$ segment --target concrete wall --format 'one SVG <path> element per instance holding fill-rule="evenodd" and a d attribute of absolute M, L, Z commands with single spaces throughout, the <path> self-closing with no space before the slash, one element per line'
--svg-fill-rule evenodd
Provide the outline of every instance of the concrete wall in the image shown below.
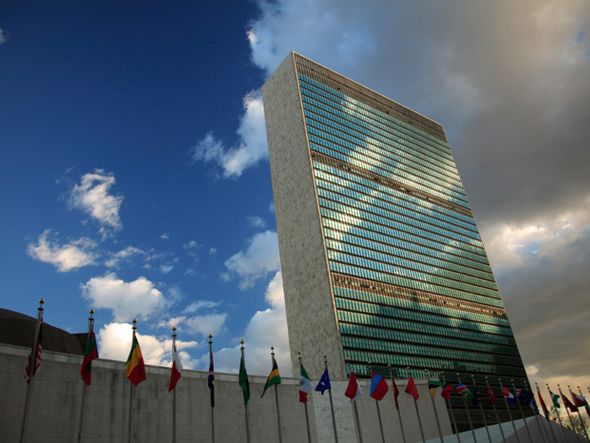
<path fill-rule="evenodd" d="M 79 376 L 80 357 L 44 351 L 42 365 L 31 385 L 31 399 L 26 430 L 25 442 L 76 442 L 84 388 Z M 82 442 L 126 442 L 129 425 L 129 405 L 131 386 L 125 376 L 124 363 L 99 359 L 93 365 L 93 384 L 87 389 L 84 413 Z M 169 368 L 151 367 L 147 367 L 147 380 L 134 388 L 132 415 L 132 442 L 172 442 L 172 395 L 167 390 Z M 7 345 L 0 345 L 0 442 L 18 442 L 25 397 L 24 369 L 29 349 Z M 212 441 L 207 373 L 186 370 L 177 387 L 177 442 Z M 246 442 L 243 397 L 235 374 L 216 374 L 215 442 Z M 273 392 L 268 391 L 264 398 L 260 397 L 266 377 L 250 376 L 251 396 L 248 408 L 251 442 L 269 442 L 278 441 L 276 412 Z M 306 442 L 306 425 L 304 407 L 298 400 L 298 379 L 284 379 L 278 389 L 282 436 L 282 442 Z M 309 407 L 309 414 L 312 442 L 334 442 L 328 394 L 313 393 Z M 332 381 L 339 442 L 357 442 L 351 403 L 344 395 L 346 381 Z M 368 395 L 366 381 L 362 386 L 364 394 L 358 405 L 363 442 L 380 441 L 376 404 Z M 387 442 L 401 439 L 401 432 L 393 404 L 393 398 L 389 393 L 379 404 Z M 402 392 L 399 400 L 408 443 L 420 440 L 415 410 L 411 398 Z M 421 397 L 418 403 L 427 438 L 432 438 L 437 435 L 432 406 L 426 386 L 419 382 Z M 437 405 L 444 432 L 450 433 L 450 423 L 441 398 L 437 396 Z"/>

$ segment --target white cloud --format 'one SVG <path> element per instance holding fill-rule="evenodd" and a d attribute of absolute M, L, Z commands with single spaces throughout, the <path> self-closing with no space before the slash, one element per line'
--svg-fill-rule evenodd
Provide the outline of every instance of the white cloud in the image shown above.
<path fill-rule="evenodd" d="M 187 305 L 182 312 L 185 314 L 193 314 L 203 309 L 211 309 L 219 306 L 221 302 L 217 302 L 208 300 L 198 300 Z"/>
<path fill-rule="evenodd" d="M 70 204 L 74 207 L 80 209 L 100 224 L 100 231 L 103 236 L 107 235 L 112 231 L 119 231 L 122 227 L 119 212 L 123 200 L 123 196 L 115 196 L 109 193 L 111 188 L 116 184 L 115 176 L 111 173 L 108 173 L 101 169 L 97 169 L 92 173 L 84 174 L 81 178 L 80 184 L 74 185 L 70 195 Z"/>
<path fill-rule="evenodd" d="M 245 341 L 247 370 L 249 374 L 267 375 L 270 369 L 270 347 L 274 346 L 277 362 L 282 375 L 288 376 L 292 375 L 284 299 L 281 273 L 277 272 L 266 288 L 265 299 L 269 305 L 267 309 L 256 312 L 250 320 L 244 332 L 243 337 Z M 237 372 L 240 356 L 239 345 L 232 348 L 225 348 L 215 352 L 216 366 L 221 372 Z M 206 361 L 203 357 L 200 362 Z"/>
<path fill-rule="evenodd" d="M 101 358 L 124 361 L 126 361 L 131 347 L 132 329 L 132 325 L 128 323 L 109 323 L 102 327 L 97 335 L 98 340 L 99 354 Z M 137 333 L 137 337 L 141 348 L 145 363 L 150 365 L 167 366 L 171 365 L 171 356 L 172 340 L 167 338 L 161 339 L 154 336 Z M 183 367 L 187 369 L 194 369 L 195 363 L 184 349 L 196 348 L 199 343 L 196 341 L 184 341 L 176 339 L 177 348 Z"/>
<path fill-rule="evenodd" d="M 0 45 L 1 45 L 6 42 L 6 34 L 4 30 L 0 29 Z"/>
<path fill-rule="evenodd" d="M 191 150 L 190 155 L 193 161 L 215 162 L 222 169 L 224 178 L 239 177 L 245 169 L 254 165 L 268 156 L 266 145 L 266 136 L 264 124 L 264 112 L 260 91 L 252 91 L 245 96 L 243 100 L 244 113 L 241 117 L 237 133 L 239 140 L 237 146 L 227 147 L 211 133 L 206 134 L 204 138 Z"/>
<path fill-rule="evenodd" d="M 196 315 L 198 316 L 187 317 L 181 326 L 188 328 L 186 329 L 190 332 L 204 336 L 211 334 L 215 336 L 221 332 L 227 318 L 227 313 L 216 314 Z"/>
<path fill-rule="evenodd" d="M 163 264 L 161 265 L 160 266 L 160 271 L 164 274 L 166 274 L 170 272 L 174 269 L 174 266 L 171 264 Z"/>
<path fill-rule="evenodd" d="M 129 246 L 115 253 L 111 253 L 110 258 L 105 261 L 105 265 L 109 268 L 118 268 L 122 262 L 126 261 L 135 256 L 140 255 L 144 255 L 147 253 L 139 248 L 133 246 Z"/>
<path fill-rule="evenodd" d="M 248 216 L 247 218 L 246 216 L 246 221 L 249 227 L 255 228 L 258 229 L 262 229 L 266 227 L 266 223 L 261 217 L 257 216 Z"/>
<path fill-rule="evenodd" d="M 119 278 L 113 273 L 109 273 L 104 276 L 92 278 L 82 286 L 83 295 L 91 304 L 94 309 L 111 309 L 115 321 L 128 321 L 134 318 L 140 319 L 144 319 L 165 306 L 166 300 L 161 291 L 157 289 L 151 281 L 144 277 L 138 277 L 135 281 L 126 282 Z"/>
<path fill-rule="evenodd" d="M 170 238 L 170 234 L 169 232 L 165 232 L 161 234 L 160 239 L 164 240 L 168 240 Z"/>
<path fill-rule="evenodd" d="M 45 230 L 38 238 L 37 243 L 30 243 L 27 247 L 27 253 L 34 259 L 54 265 L 60 272 L 67 272 L 85 266 L 94 264 L 97 257 L 95 250 L 96 244 L 91 240 L 87 238 L 81 238 L 62 245 L 56 240 L 52 239 L 52 234 L 51 230 Z"/>
<path fill-rule="evenodd" d="M 213 247 L 211 247 L 208 252 L 209 255 L 212 256 L 216 255 L 217 251 L 217 248 Z"/>
<path fill-rule="evenodd" d="M 277 235 L 275 231 L 266 231 L 264 232 L 255 234 L 248 242 L 246 249 L 235 254 L 225 261 L 225 265 L 229 272 L 236 275 L 240 278 L 240 288 L 245 289 L 253 286 L 258 279 L 266 276 L 278 270 L 280 266 Z"/>

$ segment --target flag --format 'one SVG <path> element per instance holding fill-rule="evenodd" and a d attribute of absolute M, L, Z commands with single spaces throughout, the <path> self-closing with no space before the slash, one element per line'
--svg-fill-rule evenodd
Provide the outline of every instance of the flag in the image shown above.
<path fill-rule="evenodd" d="M 392 378 L 392 382 L 393 392 L 395 403 L 396 409 L 399 409 L 398 396 L 399 398 L 400 392 L 396 383 L 395 384 L 395 379 Z"/>
<path fill-rule="evenodd" d="M 466 399 L 468 400 L 473 398 L 473 394 L 472 393 L 466 385 L 462 383 L 459 383 L 456 387 L 456 392 L 460 394 Z"/>
<path fill-rule="evenodd" d="M 577 412 L 578 410 L 578 409 L 569 399 L 569 398 L 562 393 L 561 392 L 561 396 L 564 404 L 566 408 L 570 410 L 572 412 Z"/>
<path fill-rule="evenodd" d="M 214 364 L 212 348 L 211 343 L 211 338 L 209 342 L 210 344 L 209 352 L 210 356 L 210 362 L 208 376 L 208 385 L 210 392 L 210 404 L 213 409 L 215 406 L 215 389 L 214 382 L 215 378 L 214 373 Z"/>
<path fill-rule="evenodd" d="M 86 385 L 90 385 L 92 380 L 91 371 L 92 361 L 99 358 L 95 335 L 94 331 L 90 331 L 88 335 L 83 359 L 80 369 L 80 374 L 82 379 Z"/>
<path fill-rule="evenodd" d="M 490 387 L 488 387 L 487 392 L 486 398 L 488 405 L 492 406 L 496 404 L 496 399 L 495 395 L 493 391 Z"/>
<path fill-rule="evenodd" d="M 507 387 L 503 387 L 502 390 L 503 395 L 508 404 L 508 405 L 512 405 L 516 404 L 516 399 L 514 395 L 510 391 Z"/>
<path fill-rule="evenodd" d="M 428 382 L 428 386 L 429 392 L 432 398 L 434 399 L 436 395 L 436 389 L 443 386 L 443 383 L 439 381 L 433 380 L 429 380 Z"/>
<path fill-rule="evenodd" d="M 37 344 L 36 349 L 32 349 L 28 357 L 27 364 L 25 370 L 25 379 L 28 384 L 31 378 L 36 374 L 40 367 L 42 358 L 42 338 L 43 324 L 41 321 L 39 328 L 37 339 Z"/>
<path fill-rule="evenodd" d="M 410 376 L 409 380 L 408 378 L 408 383 L 406 387 L 405 392 L 410 395 L 416 400 L 420 399 L 419 398 L 419 394 L 415 383 L 412 377 Z"/>
<path fill-rule="evenodd" d="M 480 395 L 479 390 L 476 384 L 474 383 L 471 391 L 472 393 L 472 405 L 475 406 L 479 406 L 480 404 Z"/>
<path fill-rule="evenodd" d="M 441 396 L 447 400 L 449 400 L 452 396 L 452 394 L 454 390 L 453 386 L 449 383 L 441 390 Z"/>
<path fill-rule="evenodd" d="M 534 401 L 532 392 L 526 389 L 522 389 L 518 388 L 516 392 L 517 392 L 517 396 L 519 401 L 522 406 L 527 406 L 532 409 L 534 409 Z"/>
<path fill-rule="evenodd" d="M 181 377 L 181 373 L 182 367 L 181 362 L 178 355 L 175 341 L 173 341 L 172 350 L 172 363 L 169 382 L 169 392 L 175 389 L 177 383 Z"/>
<path fill-rule="evenodd" d="M 361 388 L 359 384 L 355 373 L 351 371 L 348 384 L 345 392 L 345 396 L 349 398 L 352 402 L 356 400 L 362 396 L 362 392 Z"/>
<path fill-rule="evenodd" d="M 323 395 L 326 390 L 331 390 L 331 383 L 329 375 L 328 368 L 326 367 L 323 372 L 321 377 L 316 387 L 315 386 L 315 391 L 319 392 Z"/>
<path fill-rule="evenodd" d="M 560 409 L 561 407 L 560 403 L 559 402 L 559 395 L 556 394 L 551 391 L 549 391 L 553 405 L 556 409 Z"/>
<path fill-rule="evenodd" d="M 388 391 L 388 387 L 384 377 L 374 371 L 373 371 L 371 375 L 370 392 L 370 396 L 379 402 L 385 396 Z"/>
<path fill-rule="evenodd" d="M 573 401 L 576 407 L 587 406 L 588 404 L 584 396 L 580 394 L 575 394 L 577 393 L 572 392 Z"/>
<path fill-rule="evenodd" d="M 126 366 L 126 375 L 133 385 L 137 385 L 138 384 L 146 379 L 146 375 L 144 362 L 141 351 L 139 343 L 135 334 L 133 334 L 132 345 L 127 361 Z"/>
<path fill-rule="evenodd" d="M 261 397 L 262 398 L 267 390 L 270 386 L 281 384 L 281 379 L 279 370 L 274 355 L 272 355 L 272 368 L 267 378 Z"/>
<path fill-rule="evenodd" d="M 242 390 L 244 403 L 246 405 L 250 398 L 250 393 L 248 376 L 246 370 L 244 356 L 243 354 L 240 361 L 239 376 L 239 384 Z"/>
<path fill-rule="evenodd" d="M 541 407 L 546 418 L 549 420 L 549 411 L 539 390 L 537 386 L 537 393 Z"/>
<path fill-rule="evenodd" d="M 299 396 L 299 401 L 305 404 L 308 400 L 308 394 L 312 391 L 313 387 L 310 379 L 303 365 L 301 363 L 300 368 L 300 373 Z"/>

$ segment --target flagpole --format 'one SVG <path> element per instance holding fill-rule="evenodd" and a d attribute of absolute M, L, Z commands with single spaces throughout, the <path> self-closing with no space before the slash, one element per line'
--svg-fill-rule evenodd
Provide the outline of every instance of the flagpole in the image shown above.
<path fill-rule="evenodd" d="M 307 437 L 308 443 L 311 443 L 311 439 L 310 428 L 308 411 L 307 402 L 303 402 L 305 414 L 306 421 L 306 425 Z M 300 350 L 298 353 L 298 357 L 300 368 L 300 374 L 302 371 L 302 356 Z"/>
<path fill-rule="evenodd" d="M 477 400 L 480 411 L 488 439 L 489 443 L 492 443 L 492 441 L 487 422 L 483 408 L 481 401 L 481 398 L 479 394 L 479 391 L 476 384 L 474 375 L 472 373 L 471 376 L 474 391 L 475 390 L 477 390 Z"/>
<path fill-rule="evenodd" d="M 375 399 L 374 399 L 376 403 L 377 413 L 379 426 L 381 437 L 382 443 L 385 443 L 385 439 L 383 427 L 380 410 L 379 406 L 379 402 Z M 370 362 L 367 362 L 367 367 L 370 374 L 372 373 L 371 366 Z M 371 391 L 370 386 L 369 384 L 369 392 Z"/>
<path fill-rule="evenodd" d="M 247 443 L 250 443 L 250 436 L 249 423 L 247 401 L 245 401 L 244 404 L 244 413 L 246 432 L 246 439 Z M 240 342 L 240 346 L 241 356 L 243 360 L 244 358 L 244 341 L 243 338 Z"/>
<path fill-rule="evenodd" d="M 172 407 L 172 439 L 173 443 L 176 443 L 176 389 L 173 390 Z M 173 358 L 175 358 L 176 348 L 176 339 L 177 335 L 175 325 L 172 328 L 173 333 L 172 336 L 172 342 L 173 340 L 172 346 L 173 352 L 174 350 Z M 174 366 L 174 359 L 172 363 Z"/>
<path fill-rule="evenodd" d="M 506 440 L 502 426 L 502 423 L 499 418 L 495 403 L 495 395 L 494 397 L 494 401 L 492 405 L 495 414 L 496 420 L 500 430 L 503 442 L 506 442 Z M 487 376 L 484 377 L 488 391 L 488 392 L 491 390 Z M 488 393 L 486 393 L 486 398 L 488 398 Z"/>
<path fill-rule="evenodd" d="M 435 403 L 434 396 L 430 395 L 433 409 L 437 426 L 438 431 L 441 443 L 444 443 L 444 439 L 441 427 L 437 410 Z M 430 380 L 430 373 L 428 369 L 425 369 L 426 377 L 429 382 Z M 436 394 L 436 389 L 435 391 L 435 396 Z"/>
<path fill-rule="evenodd" d="M 338 439 L 336 423 L 335 414 L 331 389 L 331 386 L 328 391 L 331 411 L 331 415 L 333 428 L 334 433 L 335 443 L 338 443 Z M 326 372 L 328 367 L 327 360 L 327 355 L 324 355 L 324 360 L 325 368 Z"/>
<path fill-rule="evenodd" d="M 356 420 L 358 433 L 359 443 L 363 443 L 361 428 L 361 427 L 356 400 L 352 400 L 353 406 L 353 408 L 355 419 Z"/>
<path fill-rule="evenodd" d="M 473 438 L 474 442 L 476 442 L 477 441 L 474 430 L 472 422 L 468 408 L 465 396 L 461 393 L 460 394 L 462 398 L 469 425 Z M 461 380 L 460 375 L 459 373 L 456 373 L 457 377 L 457 381 L 458 385 L 462 384 Z"/>
<path fill-rule="evenodd" d="M 508 402 L 505 395 L 504 394 L 504 387 L 500 378 L 499 379 L 499 383 L 506 408 L 513 428 L 514 433 L 516 437 L 518 443 L 520 443 L 520 439 L 518 434 L 516 428 L 510 408 L 508 404 Z"/>
<path fill-rule="evenodd" d="M 406 439 L 404 429 L 400 411 L 398 401 L 396 397 L 396 393 L 394 391 L 394 402 L 401 431 L 403 443 L 406 443 Z M 392 386 L 396 386 L 394 378 L 393 371 L 391 364 L 388 364 L 389 374 L 390 372 L 390 377 L 392 382 Z"/>
<path fill-rule="evenodd" d="M 525 429 L 526 427 L 527 434 L 530 440 L 533 441 L 527 421 L 523 410 L 520 401 L 519 395 L 517 395 L 517 390 L 514 381 L 514 379 L 511 379 L 511 383 L 513 388 L 514 394 L 516 398 L 517 404 L 519 408 L 521 415 L 522 418 L 525 424 Z"/>
<path fill-rule="evenodd" d="M 566 411 L 571 427 L 572 431 L 577 435 L 575 428 L 569 409 L 565 404 L 565 401 L 564 403 L 564 407 Z M 561 389 L 560 384 L 557 384 L 560 395 L 563 399 L 563 394 Z"/>
<path fill-rule="evenodd" d="M 29 357 L 29 362 L 28 377 L 26 387 L 25 400 L 23 414 L 21 423 L 20 442 L 23 443 L 25 439 L 25 435 L 27 418 L 31 394 L 31 387 L 35 373 L 35 368 L 37 356 L 38 336 L 42 320 L 43 322 L 43 304 L 46 302 L 41 298 L 39 302 L 38 312 L 35 329 L 35 333 L 33 341 L 33 345 Z"/>
<path fill-rule="evenodd" d="M 450 410 L 450 414 L 454 428 L 455 434 L 459 443 L 461 443 L 461 440 L 459 431 L 456 422 L 452 406 L 450 399 L 445 398 L 446 403 L 449 410 Z M 443 384 L 444 384 L 446 388 L 446 380 L 443 374 L 442 376 Z"/>
<path fill-rule="evenodd" d="M 132 433 L 133 411 L 133 404 L 134 384 L 132 383 L 130 385 L 129 406 L 129 410 L 128 433 L 128 443 L 130 443 L 132 439 Z M 136 323 L 137 323 L 136 319 L 132 319 L 132 350 L 133 348 L 133 344 L 136 334 L 136 328 L 137 330 Z"/>
<path fill-rule="evenodd" d="M 529 391 L 529 388 L 526 378 L 523 382 L 526 390 L 530 392 L 531 396 L 531 401 L 533 402 L 534 420 L 536 421 L 537 425 L 537 426 L 542 437 L 544 442 L 547 440 L 549 440 L 545 430 L 542 427 L 539 419 L 536 418 L 536 414 L 537 415 L 541 416 L 538 407 L 536 403 L 536 401 L 534 401 L 534 394 L 531 388 Z"/>
<path fill-rule="evenodd" d="M 587 430 L 580 412 L 580 408 L 576 405 L 577 411 L 581 426 L 583 429 L 587 440 L 590 440 Z M 573 396 L 570 384 L 569 386 L 568 384 L 568 389 L 571 397 L 573 397 Z"/>
<path fill-rule="evenodd" d="M 549 384 L 546 384 L 549 395 L 558 419 L 561 428 L 566 442 L 568 439 L 568 437 L 564 426 L 561 419 L 560 412 L 559 408 L 555 406 L 555 402 L 553 398 L 553 394 L 549 386 Z"/>
<path fill-rule="evenodd" d="M 419 428 L 421 436 L 423 442 L 425 442 L 425 440 L 423 428 L 420 415 L 419 410 L 416 399 L 412 396 L 418 420 Z M 407 371 L 411 378 L 410 367 L 406 367 Z"/>
<path fill-rule="evenodd" d="M 278 391 L 277 384 L 275 384 L 274 387 L 275 400 L 275 404 L 277 416 L 277 423 L 278 431 L 279 443 L 282 443 L 281 422 Z M 271 347 L 271 359 L 274 365 L 275 357 L 274 347 Z"/>
<path fill-rule="evenodd" d="M 584 406 L 587 414 L 590 419 L 590 405 L 588 402 L 588 400 L 584 400 L 586 401 L 586 405 Z M 581 397 L 582 396 L 583 398 L 583 394 L 580 386 L 578 386 L 578 390 Z M 590 392 L 590 387 L 589 390 Z"/>
<path fill-rule="evenodd" d="M 79 418 L 77 438 L 77 442 L 81 442 L 82 438 L 83 430 L 83 425 L 85 409 L 86 402 L 87 388 L 86 383 L 83 383 L 83 388 L 81 402 L 80 413 Z M 88 333 L 87 340 L 90 340 L 90 337 L 93 331 L 94 324 L 94 320 L 93 315 L 95 311 L 92 308 L 89 312 L 90 315 L 88 319 Z"/>
<path fill-rule="evenodd" d="M 210 393 L 210 399 L 211 431 L 211 439 L 212 443 L 215 443 L 215 424 L 214 417 L 215 419 L 214 412 L 214 392 L 209 385 Z M 210 360 L 212 357 L 212 334 L 209 334 L 208 339 Z M 208 379 L 208 385 L 209 383 L 209 377 L 212 375 L 209 372 Z M 211 361 L 210 363 L 210 372 L 211 370 Z"/>
<path fill-rule="evenodd" d="M 547 413 L 547 415 L 545 415 L 546 419 L 547 420 L 549 424 L 548 425 L 552 438 L 552 440 L 556 443 L 557 443 L 557 439 L 554 433 L 554 428 L 553 430 L 552 422 L 550 418 Z M 541 394 L 540 393 L 539 386 L 537 382 L 535 382 L 536 389 L 539 396 L 539 398 Z M 546 409 L 546 405 L 544 411 L 544 413 Z"/>

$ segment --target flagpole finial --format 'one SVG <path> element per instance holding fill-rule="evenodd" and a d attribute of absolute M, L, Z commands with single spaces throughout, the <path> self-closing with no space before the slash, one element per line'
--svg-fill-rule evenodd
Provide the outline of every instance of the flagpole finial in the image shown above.
<path fill-rule="evenodd" d="M 39 305 L 38 310 L 43 310 L 43 305 L 45 302 L 45 301 L 42 297 L 39 301 Z"/>
<path fill-rule="evenodd" d="M 135 318 L 132 321 L 132 329 L 134 332 L 137 328 L 136 325 L 137 321 Z"/>
<path fill-rule="evenodd" d="M 244 349 L 244 343 L 245 343 L 243 339 L 241 339 L 240 342 L 240 349 Z"/>
<path fill-rule="evenodd" d="M 275 346 L 271 346 L 271 356 L 273 357 L 275 356 L 274 347 Z"/>
<path fill-rule="evenodd" d="M 301 364 L 302 359 L 302 355 L 301 351 L 298 351 L 298 359 Z"/>
<path fill-rule="evenodd" d="M 92 309 L 89 310 L 90 318 L 93 318 L 94 313 L 95 313 L 94 309 L 90 308 Z"/>
<path fill-rule="evenodd" d="M 209 341 L 207 342 L 211 345 L 212 343 L 212 336 L 213 338 L 212 334 L 209 334 L 208 337 Z"/>
<path fill-rule="evenodd" d="M 324 358 L 324 362 L 327 366 L 327 356 L 325 353 L 323 357 Z"/>
<path fill-rule="evenodd" d="M 172 335 L 173 339 L 175 340 L 177 336 L 176 331 L 177 330 L 176 326 L 173 326 L 172 329 L 173 334 Z"/>

